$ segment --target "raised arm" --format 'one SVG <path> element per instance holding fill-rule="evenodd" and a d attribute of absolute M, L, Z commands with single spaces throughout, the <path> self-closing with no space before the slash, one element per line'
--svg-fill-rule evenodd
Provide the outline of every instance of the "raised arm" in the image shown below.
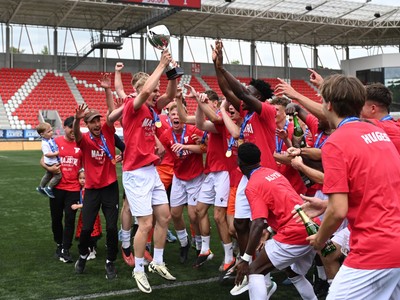
<path fill-rule="evenodd" d="M 109 117 L 109 115 L 113 112 L 115 108 L 114 104 L 113 95 L 111 89 L 111 81 L 110 74 L 108 73 L 104 73 L 99 81 L 101 87 L 104 88 L 106 96 L 106 101 L 108 112 L 107 110 L 106 121 L 108 126 L 113 126 L 113 123 Z"/>
<path fill-rule="evenodd" d="M 306 119 L 309 113 L 299 105 L 298 104 L 290 103 L 289 103 L 286 108 L 285 111 L 287 115 L 292 115 L 296 112 L 298 116 L 305 124 L 306 120 Z"/>
<path fill-rule="evenodd" d="M 221 59 L 223 59 L 222 55 L 218 57 L 218 51 L 222 50 L 223 45 L 221 41 L 216 39 L 215 44 L 215 49 L 211 44 L 212 52 L 212 59 L 214 63 L 214 66 L 219 86 L 223 94 L 230 103 L 234 106 L 237 111 L 241 110 L 240 109 L 241 100 L 238 98 L 236 96 L 233 92 L 224 76 L 221 72 L 219 68 L 217 67 L 217 63 L 223 64 L 221 60 L 221 62 L 217 62 L 217 59 L 223 60 Z"/>
<path fill-rule="evenodd" d="M 160 111 L 169 103 L 174 99 L 177 93 L 177 83 L 176 79 L 172 79 L 174 80 L 169 80 L 168 83 L 166 93 L 163 94 L 157 101 L 157 109 Z"/>
<path fill-rule="evenodd" d="M 222 118 L 226 128 L 234 139 L 238 139 L 240 135 L 240 127 L 237 126 L 226 112 L 226 100 L 225 100 L 221 103 L 221 107 L 220 107 Z"/>
<path fill-rule="evenodd" d="M 196 118 L 196 127 L 201 130 L 210 132 L 215 133 L 219 133 L 212 122 L 205 119 L 205 115 L 200 106 L 198 106 L 196 110 L 195 116 Z M 199 94 L 198 97 L 206 97 L 206 95 L 204 94 Z"/>
<path fill-rule="evenodd" d="M 284 95 L 290 98 L 298 101 L 302 106 L 319 119 L 325 120 L 326 119 L 322 111 L 322 105 L 310 99 L 296 91 L 295 89 L 282 79 L 278 78 L 280 82 L 275 88 L 275 94 L 280 96 Z"/>
<path fill-rule="evenodd" d="M 125 92 L 124 91 L 121 72 L 124 67 L 124 64 L 121 62 L 117 62 L 115 66 L 115 70 L 114 83 L 115 89 L 117 93 L 118 97 L 125 99 L 127 96 Z"/>
<path fill-rule="evenodd" d="M 146 81 L 142 89 L 133 102 L 134 110 L 135 111 L 137 111 L 147 100 L 154 91 L 155 89 L 159 83 L 160 78 L 165 68 L 169 63 L 172 59 L 170 54 L 168 50 L 164 50 L 161 57 L 160 61 L 158 65 L 152 74 Z"/>
<path fill-rule="evenodd" d="M 88 108 L 86 104 L 83 104 L 79 105 L 75 112 L 73 127 L 73 129 L 75 140 L 78 144 L 82 139 L 82 134 L 80 130 L 80 122 L 83 117 L 84 119 L 86 109 Z"/>
<path fill-rule="evenodd" d="M 323 79 L 321 75 L 314 70 L 310 69 L 306 69 L 311 72 L 310 77 L 310 82 L 312 83 L 319 89 L 323 82 Z"/>
<path fill-rule="evenodd" d="M 187 124 L 195 125 L 196 119 L 195 121 L 195 116 L 189 116 L 187 113 L 187 111 L 183 104 L 182 100 L 183 100 L 182 90 L 179 87 L 175 99 L 176 99 L 177 109 L 180 121 Z"/>

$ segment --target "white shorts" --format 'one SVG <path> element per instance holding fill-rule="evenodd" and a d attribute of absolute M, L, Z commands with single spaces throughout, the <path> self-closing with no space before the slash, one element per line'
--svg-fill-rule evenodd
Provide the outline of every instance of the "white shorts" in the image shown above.
<path fill-rule="evenodd" d="M 341 246 L 341 251 L 346 257 L 350 249 L 349 243 L 350 233 L 348 227 L 346 227 L 342 229 L 337 231 L 331 239 L 332 241 Z"/>
<path fill-rule="evenodd" d="M 171 193 L 170 200 L 170 207 L 176 207 L 181 206 L 187 204 L 192 206 L 196 206 L 199 194 L 204 178 L 204 174 L 202 174 L 189 181 L 178 179 L 174 174 L 172 181 Z"/>
<path fill-rule="evenodd" d="M 351 299 L 376 300 L 387 299 L 396 300 L 400 299 L 400 268 L 372 270 L 364 270 L 351 268 L 344 265 L 342 265 L 335 277 L 329 290 L 326 300 Z"/>
<path fill-rule="evenodd" d="M 131 171 L 124 171 L 122 175 L 124 188 L 132 216 L 136 216 L 136 217 L 152 215 L 153 211 L 152 206 L 164 204 L 168 204 L 168 198 L 164 186 L 154 165 L 150 165 Z"/>
<path fill-rule="evenodd" d="M 221 171 L 219 172 L 212 172 L 206 175 L 201 188 L 198 199 L 199 202 L 220 207 L 227 207 L 228 200 L 229 196 L 230 184 L 229 175 L 228 171 Z"/>
<path fill-rule="evenodd" d="M 281 243 L 277 241 L 272 238 L 265 242 L 265 250 L 267 255 L 274 267 L 279 270 L 283 270 L 290 266 L 292 270 L 296 273 L 300 275 L 305 275 L 308 271 L 312 265 L 316 252 L 311 246 L 307 245 L 292 245 Z"/>
<path fill-rule="evenodd" d="M 248 178 L 244 175 L 243 175 L 239 183 L 236 194 L 235 211 L 235 213 L 234 218 L 239 219 L 251 219 L 251 212 L 249 203 L 247 198 L 245 194 L 245 189 L 247 185 L 248 181 Z"/>

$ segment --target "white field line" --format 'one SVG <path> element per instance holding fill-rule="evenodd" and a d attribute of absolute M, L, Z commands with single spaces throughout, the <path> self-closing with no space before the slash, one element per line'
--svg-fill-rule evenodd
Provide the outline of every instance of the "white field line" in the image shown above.
<path fill-rule="evenodd" d="M 131 289 L 116 291 L 101 293 L 97 293 L 93 294 L 76 296 L 56 299 L 54 300 L 68 300 L 91 299 L 95 299 L 101 297 L 116 296 L 136 293 L 141 291 L 137 288 L 133 288 L 135 289 Z M 180 287 L 187 286 L 202 284 L 213 282 L 217 282 L 219 278 L 217 277 L 213 277 L 215 278 L 201 279 L 202 280 L 189 281 L 179 282 L 171 284 L 164 284 L 152 287 L 152 290 L 164 289 Z"/>

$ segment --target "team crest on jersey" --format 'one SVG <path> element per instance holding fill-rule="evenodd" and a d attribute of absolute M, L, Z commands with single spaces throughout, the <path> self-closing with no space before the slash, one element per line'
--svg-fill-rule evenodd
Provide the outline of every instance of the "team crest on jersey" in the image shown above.
<path fill-rule="evenodd" d="M 75 154 L 76 152 L 77 154 L 80 150 L 80 148 L 76 147 L 74 147 Z"/>

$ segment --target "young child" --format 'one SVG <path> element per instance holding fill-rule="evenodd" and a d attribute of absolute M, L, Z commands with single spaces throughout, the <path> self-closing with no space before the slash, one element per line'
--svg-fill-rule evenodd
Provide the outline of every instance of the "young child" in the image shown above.
<path fill-rule="evenodd" d="M 60 165 L 59 151 L 58 147 L 53 138 L 53 131 L 52 127 L 49 123 L 43 122 L 38 125 L 36 129 L 42 139 L 41 147 L 43 154 L 44 158 L 44 162 L 47 166 Z M 41 178 L 40 186 L 35 189 L 42 194 L 51 198 L 55 198 L 51 189 L 60 182 L 61 178 L 61 171 L 56 174 L 46 171 L 45 175 Z"/>
<path fill-rule="evenodd" d="M 101 237 L 102 233 L 102 229 L 100 217 L 98 213 L 96 218 L 91 235 L 91 241 L 89 249 L 90 252 L 87 260 L 94 259 L 96 258 L 96 254 L 97 242 Z M 78 171 L 78 180 L 81 186 L 80 197 L 80 203 L 71 205 L 73 206 L 70 207 L 74 210 L 81 209 L 83 205 L 84 194 L 85 190 L 84 186 L 85 184 L 85 173 L 83 168 Z M 82 211 L 79 216 L 75 237 L 77 239 L 79 239 L 83 224 L 82 219 Z"/>

